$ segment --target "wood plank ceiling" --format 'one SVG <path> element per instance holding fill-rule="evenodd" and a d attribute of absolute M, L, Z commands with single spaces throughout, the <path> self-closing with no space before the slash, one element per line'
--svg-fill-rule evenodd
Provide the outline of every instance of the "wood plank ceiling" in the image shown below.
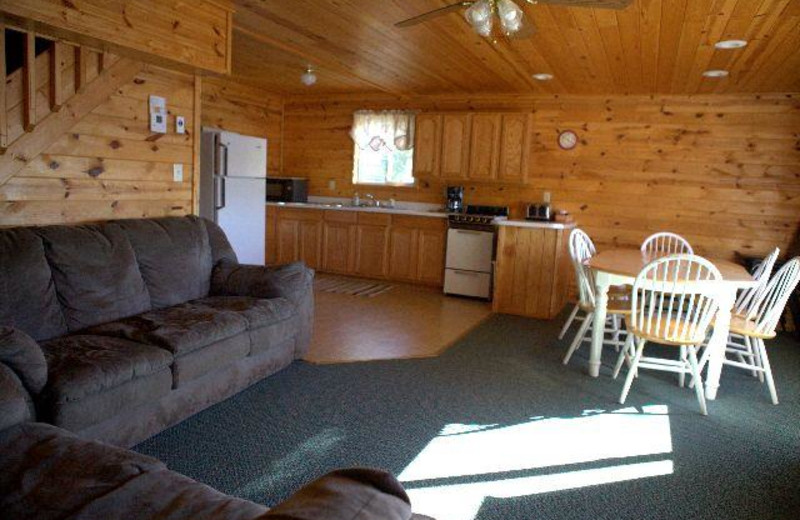
<path fill-rule="evenodd" d="M 538 31 L 529 39 L 491 43 L 477 35 L 458 12 L 405 29 L 394 28 L 394 23 L 455 1 L 449 0 L 236 0 L 233 63 L 235 77 L 283 94 L 358 92 L 386 92 L 399 95 L 457 93 L 678 94 L 800 91 L 800 0 L 636 0 L 625 10 L 581 8 L 552 5 L 524 5 L 527 18 L 533 21 Z M 726 39 L 744 39 L 750 42 L 743 50 L 716 50 L 713 43 Z M 308 63 L 317 70 L 319 82 L 311 88 L 301 85 L 299 78 Z M 731 76 L 720 79 L 702 78 L 703 70 L 727 69 Z M 531 75 L 542 71 L 555 75 L 551 82 L 537 82 Z"/>

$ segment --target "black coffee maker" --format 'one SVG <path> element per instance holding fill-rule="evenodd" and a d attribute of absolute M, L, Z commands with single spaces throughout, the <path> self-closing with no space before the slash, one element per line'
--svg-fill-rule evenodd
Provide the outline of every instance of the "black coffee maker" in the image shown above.
<path fill-rule="evenodd" d="M 446 189 L 447 202 L 446 207 L 448 212 L 460 212 L 463 210 L 464 188 L 463 186 L 448 186 Z"/>

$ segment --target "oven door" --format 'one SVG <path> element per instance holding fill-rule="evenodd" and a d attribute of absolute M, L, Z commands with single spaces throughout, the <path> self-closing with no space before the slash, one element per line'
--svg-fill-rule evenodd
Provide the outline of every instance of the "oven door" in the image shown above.
<path fill-rule="evenodd" d="M 494 248 L 494 233 L 490 231 L 450 228 L 448 232 L 446 255 L 446 268 L 467 271 L 473 271 L 491 273 Z"/>

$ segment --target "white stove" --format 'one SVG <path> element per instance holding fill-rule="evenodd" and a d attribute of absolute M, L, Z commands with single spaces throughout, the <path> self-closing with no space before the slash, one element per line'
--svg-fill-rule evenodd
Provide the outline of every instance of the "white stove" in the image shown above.
<path fill-rule="evenodd" d="M 495 252 L 495 221 L 508 218 L 508 207 L 480 206 L 468 206 L 463 213 L 452 214 L 448 216 L 448 228 L 444 289 L 445 294 L 491 299 L 492 289 L 492 280 Z"/>

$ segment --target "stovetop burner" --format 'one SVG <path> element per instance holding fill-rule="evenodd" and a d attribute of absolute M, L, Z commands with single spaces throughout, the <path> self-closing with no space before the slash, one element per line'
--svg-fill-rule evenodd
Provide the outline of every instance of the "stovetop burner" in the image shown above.
<path fill-rule="evenodd" d="M 509 208 L 502 206 L 467 205 L 463 212 L 449 215 L 448 222 L 451 227 L 492 227 L 495 220 L 507 219 L 509 212 Z"/>

